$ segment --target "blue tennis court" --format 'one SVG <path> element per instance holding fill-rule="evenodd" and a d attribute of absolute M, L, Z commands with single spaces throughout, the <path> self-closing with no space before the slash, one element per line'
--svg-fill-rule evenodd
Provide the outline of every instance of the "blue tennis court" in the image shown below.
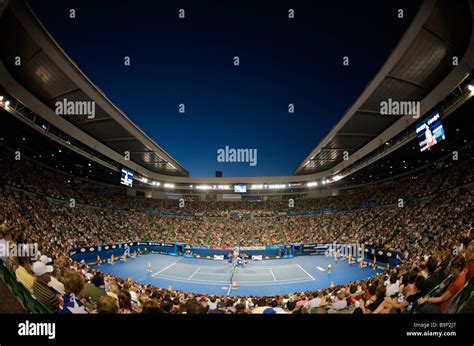
<path fill-rule="evenodd" d="M 167 288 L 171 285 L 173 289 L 185 292 L 207 294 L 232 295 L 269 295 L 282 294 L 327 288 L 332 282 L 336 285 L 369 278 L 380 272 L 369 267 L 359 268 L 357 264 L 349 264 L 346 260 L 340 259 L 336 262 L 334 258 L 321 255 L 313 256 L 301 256 L 288 259 L 281 259 L 258 261 L 250 261 L 247 267 L 237 267 L 233 271 L 233 266 L 225 261 L 179 257 L 155 254 L 148 254 L 135 258 L 128 258 L 126 262 L 122 261 L 117 261 L 113 264 L 94 265 L 93 267 L 106 273 L 115 275 L 126 279 L 130 278 L 142 284 L 150 284 L 157 287 Z M 332 267 L 332 273 L 326 271 L 329 263 Z M 147 272 L 149 261 L 152 267 L 152 272 Z M 232 280 L 238 284 L 234 289 L 231 284 Z"/>

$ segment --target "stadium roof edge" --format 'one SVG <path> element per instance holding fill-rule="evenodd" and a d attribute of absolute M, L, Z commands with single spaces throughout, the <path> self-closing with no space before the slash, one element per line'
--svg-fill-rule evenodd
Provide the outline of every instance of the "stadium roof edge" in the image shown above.
<path fill-rule="evenodd" d="M 122 155 L 124 144 L 128 142 L 131 148 L 139 149 L 135 152 L 143 154 L 131 155 L 131 159 L 151 172 L 175 176 L 189 176 L 188 171 L 136 125 L 116 106 L 112 102 L 80 69 L 77 65 L 63 50 L 38 19 L 25 0 L 14 0 L 7 2 L 7 7 L 3 9 L 3 18 L 10 10 L 18 22 L 18 26 L 11 18 L 9 24 L 15 23 L 11 30 L 21 28 L 25 32 L 17 33 L 17 39 L 24 38 L 28 35 L 32 48 L 38 49 L 34 54 L 36 61 L 30 63 L 31 59 L 24 59 L 25 65 L 30 64 L 30 70 L 22 65 L 25 70 L 13 76 L 26 86 L 27 80 L 25 76 L 35 67 L 42 67 L 46 72 L 57 72 L 50 76 L 58 84 L 70 87 L 51 96 L 46 90 L 39 89 L 49 86 L 43 81 L 34 80 L 31 74 L 31 82 L 28 86 L 29 91 L 46 104 L 51 106 L 59 98 L 63 98 L 67 95 L 74 99 L 81 93 L 82 99 L 94 101 L 101 112 L 100 117 L 95 121 L 69 121 L 78 128 L 89 134 L 100 142 L 107 143 L 106 145 Z M 116 142 L 111 142 L 111 138 L 106 138 L 100 130 L 100 122 L 105 123 L 113 130 L 117 130 L 117 135 L 112 137 L 121 140 Z M 6 54 L 7 49 L 14 47 L 15 42 L 10 42 L 10 45 L 4 46 L 2 57 Z M 39 51 L 42 56 L 37 57 Z M 23 47 L 24 52 L 28 50 Z M 26 41 L 21 43 L 26 45 Z"/>
<path fill-rule="evenodd" d="M 468 76 L 473 66 L 472 52 L 474 48 L 472 40 L 473 7 L 474 1 L 468 0 L 458 2 L 472 8 L 463 14 L 461 9 L 450 14 L 456 18 L 451 21 L 441 21 L 438 17 L 446 14 L 439 10 L 447 2 L 442 0 L 425 0 L 421 6 L 409 27 L 387 60 L 361 94 L 324 138 L 306 157 L 294 171 L 295 175 L 304 175 L 334 169 L 339 172 L 380 146 L 392 137 L 412 124 L 413 116 L 403 116 L 399 118 L 380 114 L 380 100 L 385 100 L 389 97 L 399 101 L 407 100 L 420 101 L 422 110 L 421 115 L 430 110 L 429 103 L 432 108 Z M 446 65 L 454 55 L 463 56 L 462 61 L 450 71 Z M 449 36 L 446 32 L 446 25 L 458 24 L 456 34 Z M 454 70 L 458 80 L 445 83 L 443 89 L 437 87 L 449 76 L 453 76 Z M 435 48 L 445 53 L 437 61 L 431 57 Z M 464 15 L 471 18 L 471 25 L 462 21 L 453 15 Z M 455 40 L 453 35 L 464 37 L 464 42 L 457 40 L 455 45 L 450 42 Z M 352 159 L 343 161 L 342 151 L 346 151 Z M 466 42 L 470 42 L 467 49 L 463 49 Z M 436 96 L 436 103 L 433 104 L 432 96 Z M 458 53 L 462 50 L 461 54 L 448 55 L 448 53 Z M 428 61 L 423 65 L 417 61 Z M 439 35 L 435 30 L 444 31 Z M 405 88 L 410 92 L 400 92 Z M 422 47 L 422 43 L 429 48 Z M 434 76 L 431 79 L 425 76 Z M 422 102 L 427 99 L 431 102 Z"/>

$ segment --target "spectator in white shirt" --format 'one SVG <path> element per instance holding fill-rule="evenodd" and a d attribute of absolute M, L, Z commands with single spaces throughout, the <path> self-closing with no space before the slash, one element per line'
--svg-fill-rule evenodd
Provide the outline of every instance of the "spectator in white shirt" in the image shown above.
<path fill-rule="evenodd" d="M 331 306 L 331 309 L 334 310 L 339 310 L 343 309 L 347 307 L 347 302 L 345 298 L 345 294 L 344 290 L 340 290 L 337 294 L 336 296 L 336 300 L 334 302 Z"/>
<path fill-rule="evenodd" d="M 324 301 L 324 294 L 320 292 L 317 296 L 311 296 L 314 297 L 310 299 L 304 306 L 308 311 L 312 308 L 316 308 L 321 306 L 321 305 Z"/>
<path fill-rule="evenodd" d="M 400 286 L 397 275 L 396 273 L 392 273 L 390 277 L 389 281 L 386 285 L 386 296 L 389 297 L 394 296 L 392 295 L 398 294 L 400 290 Z"/>

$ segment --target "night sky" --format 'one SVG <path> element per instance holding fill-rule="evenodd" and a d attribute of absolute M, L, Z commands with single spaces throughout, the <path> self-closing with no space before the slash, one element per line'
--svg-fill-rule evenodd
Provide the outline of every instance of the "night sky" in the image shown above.
<path fill-rule="evenodd" d="M 71 1 L 29 0 L 30 4 L 42 23 L 65 51 L 91 80 L 135 123 L 190 172 L 191 176 L 214 176 L 214 170 L 222 170 L 225 176 L 289 175 L 337 122 L 361 93 L 393 50 L 415 15 L 421 0 L 393 1 L 184 1 Z M 247 163 L 217 163 L 217 149 L 226 147 L 258 149 L 257 165 L 253 168 Z M 346 68 L 342 63 L 342 56 L 350 56 L 350 65 Z M 180 103 L 185 103 L 186 111 L 183 115 L 177 111 Z M 179 8 L 185 9 L 186 19 L 178 19 Z M 295 19 L 288 19 L 288 8 L 295 9 Z M 288 103 L 295 104 L 295 114 L 288 114 Z M 124 66 L 124 56 L 131 56 L 131 66 Z M 240 56 L 240 66 L 233 66 L 233 56 Z M 76 19 L 69 19 L 70 8 L 76 9 Z M 397 19 L 398 8 L 404 9 L 404 19 Z"/>

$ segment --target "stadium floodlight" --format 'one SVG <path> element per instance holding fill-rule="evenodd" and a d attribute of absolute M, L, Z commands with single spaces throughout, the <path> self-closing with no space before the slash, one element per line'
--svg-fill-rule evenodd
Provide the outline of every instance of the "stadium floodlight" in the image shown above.
<path fill-rule="evenodd" d="M 6 101 L 5 104 L 5 108 L 9 107 L 10 101 Z"/>
<path fill-rule="evenodd" d="M 470 92 L 474 92 L 474 85 L 472 84 L 468 84 L 468 86 L 467 87 Z"/>
<path fill-rule="evenodd" d="M 3 101 L 4 97 L 3 95 L 0 95 L 0 101 Z"/>
<path fill-rule="evenodd" d="M 264 187 L 264 185 L 262 184 L 252 184 L 250 188 L 250 189 L 259 190 L 263 189 Z"/>
<path fill-rule="evenodd" d="M 164 188 L 167 188 L 174 189 L 175 185 L 176 184 L 170 183 L 165 183 L 164 186 Z"/>
<path fill-rule="evenodd" d="M 334 181 L 338 181 L 342 179 L 342 176 L 341 175 L 337 175 L 333 177 L 332 180 Z"/>
<path fill-rule="evenodd" d="M 318 182 L 312 181 L 314 182 L 309 182 L 307 183 L 307 187 L 311 187 L 318 186 Z"/>
<path fill-rule="evenodd" d="M 231 189 L 231 186 L 229 185 L 219 185 L 218 184 L 217 189 L 223 190 L 227 190 Z"/>

